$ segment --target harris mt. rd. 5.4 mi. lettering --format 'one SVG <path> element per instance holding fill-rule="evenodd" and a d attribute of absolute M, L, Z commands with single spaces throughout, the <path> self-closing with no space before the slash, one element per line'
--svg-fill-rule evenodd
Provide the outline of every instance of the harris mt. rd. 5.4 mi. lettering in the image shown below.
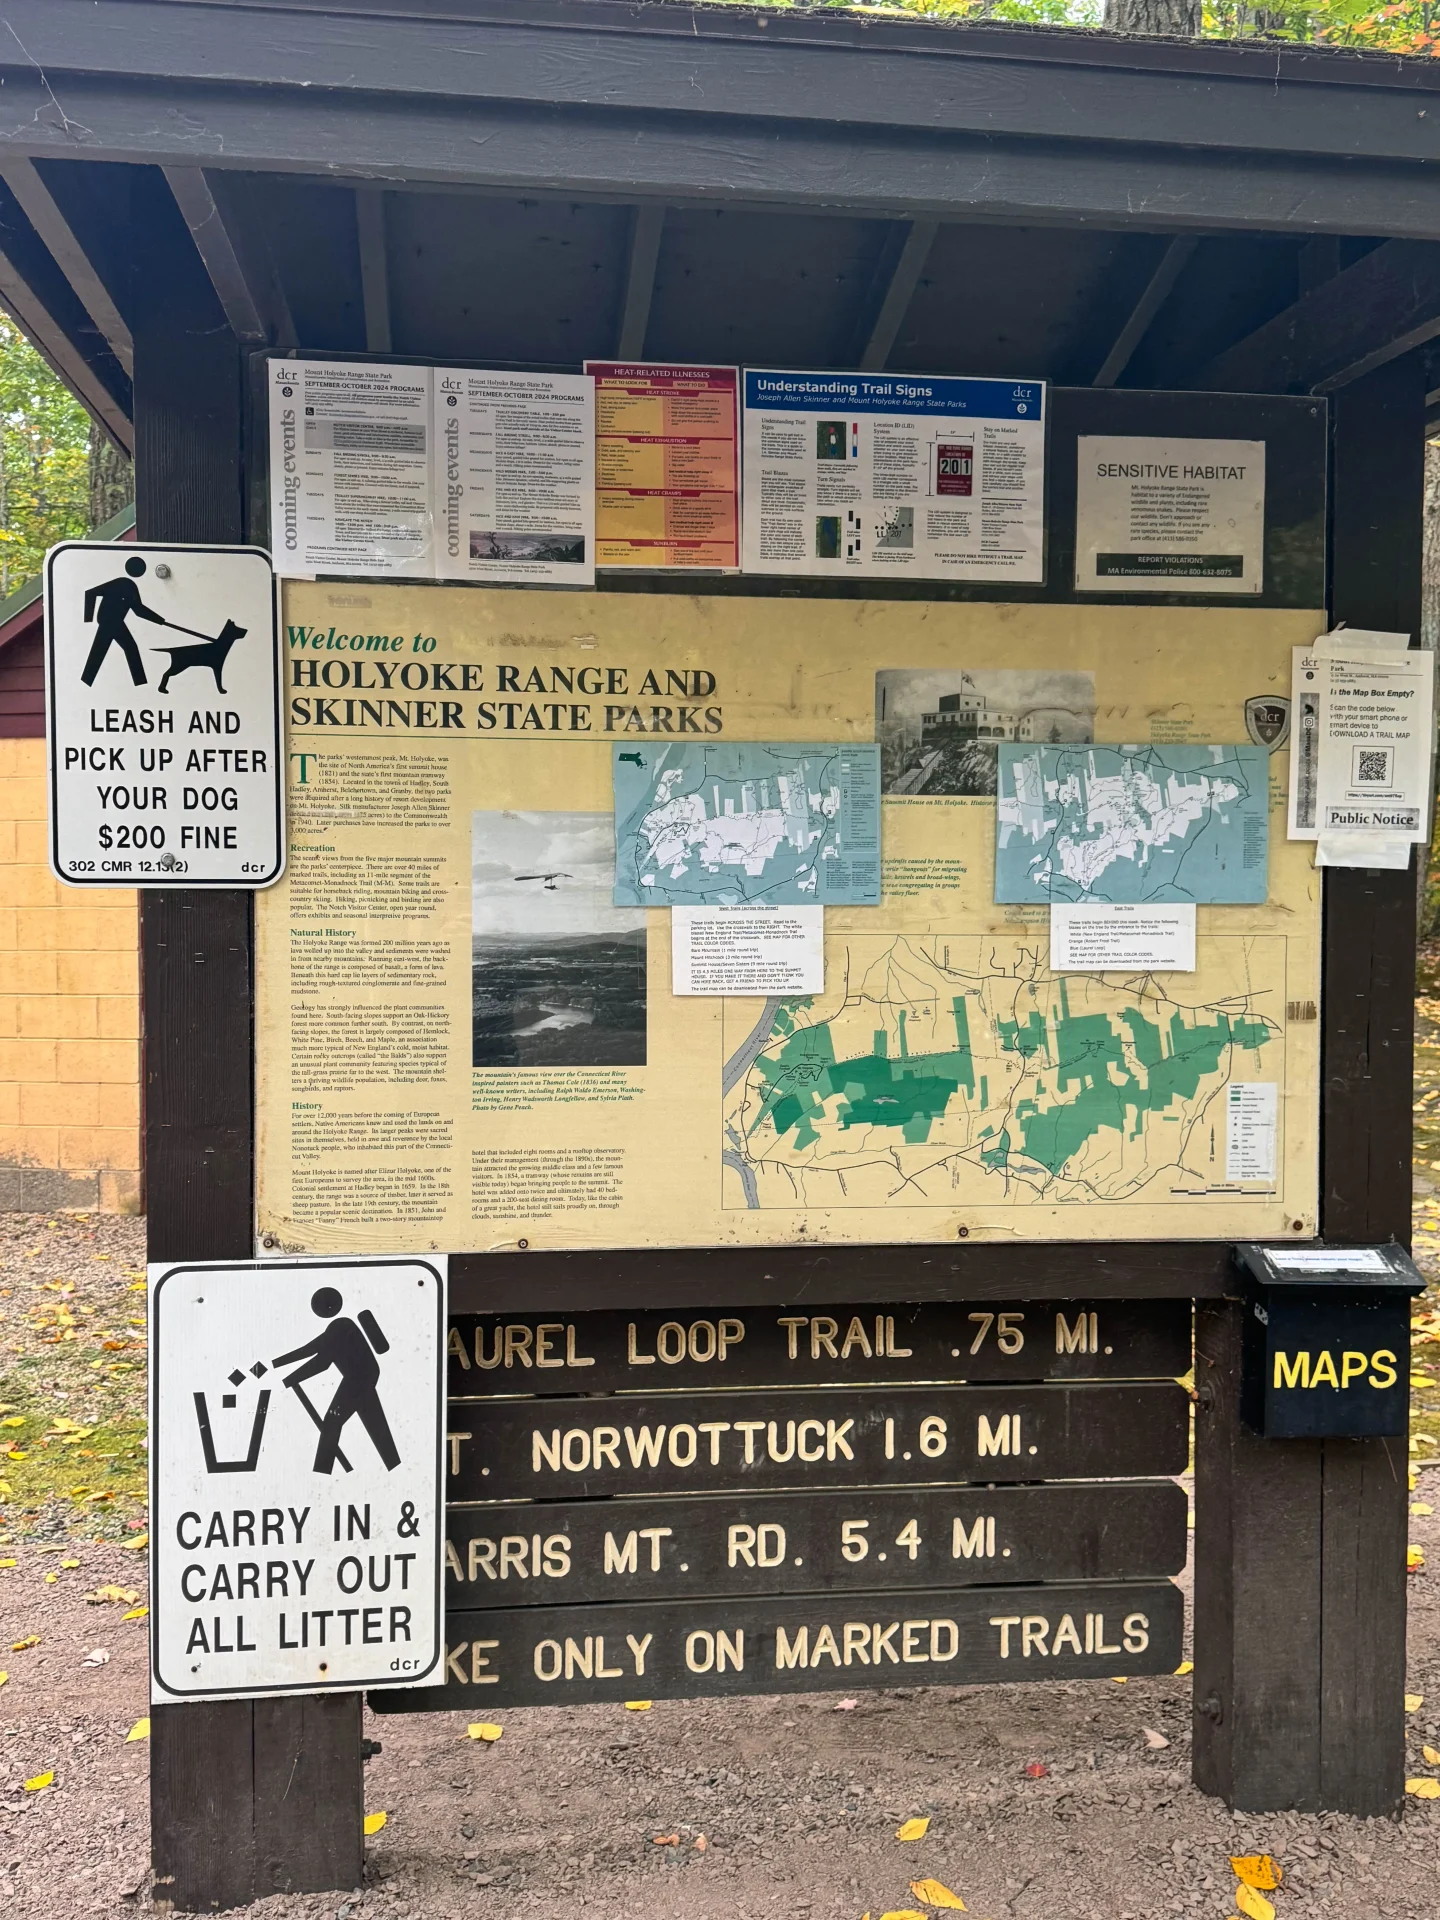
<path fill-rule="evenodd" d="M 1065 1302 L 856 1306 L 835 1309 L 747 1308 L 728 1313 L 587 1311 L 562 1317 L 459 1314 L 451 1318 L 448 1345 L 448 1388 L 451 1399 L 503 1393 L 604 1392 L 639 1388 L 781 1386 L 870 1382 L 1031 1380 L 1055 1378 L 1173 1378 L 1188 1371 L 1192 1349 L 1188 1301 L 1080 1301 Z"/>
<path fill-rule="evenodd" d="M 686 1395 L 629 1395 L 606 1401 L 491 1400 L 451 1407 L 447 1491 L 449 1501 L 557 1498 L 645 1492 L 1020 1481 L 1053 1478 L 1174 1474 L 1184 1469 L 1187 1449 L 1188 1395 L 1173 1381 L 1116 1384 L 826 1389 Z"/>
<path fill-rule="evenodd" d="M 1175 1483 L 1163 1480 L 1127 1484 L 1074 1482 L 1061 1485 L 687 1496 L 528 1505 L 450 1506 L 447 1513 L 446 1594 L 450 1610 L 633 1600 L 918 1588 L 1046 1580 L 1129 1579 L 1179 1573 L 1187 1555 L 1186 1496 Z"/>

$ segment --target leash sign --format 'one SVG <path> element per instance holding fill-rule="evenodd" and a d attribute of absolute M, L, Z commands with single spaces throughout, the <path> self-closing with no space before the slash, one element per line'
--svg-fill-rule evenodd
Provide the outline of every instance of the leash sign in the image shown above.
<path fill-rule="evenodd" d="M 262 888 L 278 880 L 284 868 L 283 763 L 275 587 L 269 555 L 257 548 L 72 542 L 50 549 L 45 568 L 46 664 L 52 871 L 73 885 Z"/>
<path fill-rule="evenodd" d="M 442 1678 L 442 1407 L 446 1292 L 444 1259 L 151 1264 L 151 1698 L 161 1701 L 434 1684 Z"/>

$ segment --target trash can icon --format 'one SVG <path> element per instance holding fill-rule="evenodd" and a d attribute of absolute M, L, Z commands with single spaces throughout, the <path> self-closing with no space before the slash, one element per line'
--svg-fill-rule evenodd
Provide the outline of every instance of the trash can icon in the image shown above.
<path fill-rule="evenodd" d="M 246 1455 L 243 1459 L 222 1460 L 218 1458 L 207 1399 L 204 1391 L 195 1391 L 193 1396 L 207 1471 L 211 1473 L 252 1472 L 256 1469 L 266 1423 L 271 1395 L 271 1389 L 262 1389 L 259 1394 Z"/>

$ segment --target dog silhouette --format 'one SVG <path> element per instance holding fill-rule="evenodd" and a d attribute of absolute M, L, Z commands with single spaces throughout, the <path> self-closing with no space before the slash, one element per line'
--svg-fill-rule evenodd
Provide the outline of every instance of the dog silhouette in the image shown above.
<path fill-rule="evenodd" d="M 213 673 L 217 692 L 225 694 L 222 673 L 227 655 L 237 640 L 248 630 L 227 619 L 216 639 L 175 646 L 157 646 L 156 650 L 167 652 L 170 656 L 170 664 L 159 683 L 158 691 L 164 694 L 172 677 L 193 667 L 208 667 Z"/>

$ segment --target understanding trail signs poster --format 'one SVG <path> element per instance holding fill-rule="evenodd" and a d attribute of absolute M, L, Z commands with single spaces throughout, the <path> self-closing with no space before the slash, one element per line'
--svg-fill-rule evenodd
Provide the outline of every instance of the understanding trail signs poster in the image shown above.
<path fill-rule="evenodd" d="M 1316 1220 L 1319 882 L 1306 847 L 1283 837 L 1286 756 L 1270 755 L 1268 893 L 1246 904 L 1199 904 L 1194 972 L 1051 972 L 1047 905 L 995 902 L 998 760 L 1005 741 L 1150 743 L 1170 754 L 1246 738 L 1246 703 L 1284 699 L 1294 646 L 1314 639 L 1314 612 L 704 598 L 309 584 L 289 586 L 284 611 L 291 851 L 287 879 L 258 901 L 259 1229 L 268 1249 L 478 1249 L 1098 1238 L 1268 1238 L 1313 1235 Z M 671 910 L 617 904 L 613 759 L 694 745 L 879 746 L 881 903 L 826 907 L 822 993 L 727 999 L 672 992 Z M 1241 1110 L 1276 1114 L 1265 1154 L 1230 1152 L 1226 1113 L 1237 1089 Z"/>

